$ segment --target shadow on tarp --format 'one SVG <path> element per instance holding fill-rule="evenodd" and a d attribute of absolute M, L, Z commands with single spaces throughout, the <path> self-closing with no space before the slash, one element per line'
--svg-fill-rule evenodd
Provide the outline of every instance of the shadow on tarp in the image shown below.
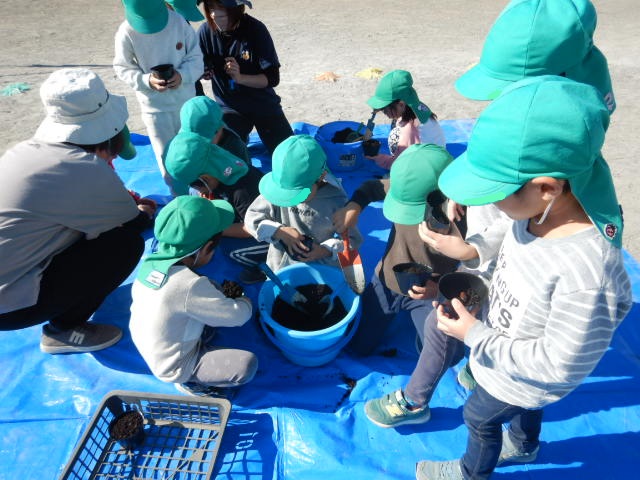
<path fill-rule="evenodd" d="M 274 442 L 275 435 L 273 421 L 270 415 L 266 413 L 251 413 L 234 411 L 228 421 L 218 455 L 216 463 L 215 474 L 217 479 L 231 478 L 238 479 L 242 478 L 249 479 L 273 479 L 274 463 L 278 451 L 277 446 Z"/>

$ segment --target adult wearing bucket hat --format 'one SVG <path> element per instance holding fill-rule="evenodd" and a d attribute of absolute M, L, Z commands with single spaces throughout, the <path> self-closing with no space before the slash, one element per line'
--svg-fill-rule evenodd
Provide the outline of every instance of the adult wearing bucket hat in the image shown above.
<path fill-rule="evenodd" d="M 465 242 L 459 237 L 457 251 L 474 250 L 475 255 L 451 253 L 448 243 L 438 241 L 441 237 L 420 226 L 420 236 L 433 248 L 460 259 L 500 256 L 493 273 L 487 308 L 479 321 L 456 299 L 451 304 L 459 319 L 450 318 L 439 305 L 436 322 L 425 325 L 425 343 L 431 346 L 420 359 L 401 397 L 407 401 L 403 408 L 386 408 L 388 424 L 401 425 L 430 410 L 428 403 L 444 371 L 462 357 L 465 344 L 470 350 L 470 366 L 477 385 L 464 406 L 464 419 L 470 433 L 467 448 L 461 459 L 444 462 L 422 461 L 417 464 L 416 479 L 488 478 L 500 462 L 534 462 L 538 452 L 543 408 L 569 394 L 591 373 L 608 347 L 614 332 L 631 307 L 631 289 L 620 249 L 622 222 L 610 172 L 600 152 L 610 117 L 600 92 L 594 87 L 557 76 L 543 76 L 520 81 L 509 87 L 481 113 L 471 134 L 468 150 L 442 172 L 437 183 L 444 194 L 463 204 L 478 205 L 493 202 L 514 220 L 510 229 L 496 240 L 490 230 Z M 502 424 L 510 421 L 510 429 L 502 433 Z"/>
<path fill-rule="evenodd" d="M 506 86 L 524 78 L 545 75 L 562 75 L 577 81 L 592 85 L 600 91 L 607 104 L 610 114 L 615 110 L 616 105 L 606 58 L 593 42 L 597 19 L 595 7 L 590 0 L 514 0 L 509 3 L 497 18 L 486 38 L 479 62 L 456 81 L 455 87 L 463 96 L 476 100 L 494 100 Z"/>
<path fill-rule="evenodd" d="M 203 169 L 195 166 L 193 157 L 186 156 L 182 159 L 194 168 L 186 168 L 186 163 L 182 167 L 182 171 L 176 174 L 184 184 L 188 184 L 205 196 L 213 192 L 227 199 L 233 206 L 236 213 L 236 222 L 224 232 L 225 236 L 240 238 L 253 238 L 244 227 L 244 218 L 249 206 L 259 194 L 258 186 L 263 174 L 252 165 L 246 145 L 235 133 L 227 128 L 222 119 L 222 111 L 215 101 L 205 96 L 199 96 L 186 101 L 181 110 L 181 133 L 190 133 L 198 135 L 246 162 L 248 170 L 232 184 L 226 185 L 217 180 L 219 176 L 207 174 Z M 246 267 L 238 276 L 243 283 L 254 283 L 265 279 L 263 272 L 256 266 L 266 260 L 268 244 L 261 242 L 252 242 L 228 253 L 230 258 Z M 168 169 L 171 173 L 175 168 L 174 150 L 170 146 L 171 155 L 167 155 L 170 165 Z"/>
<path fill-rule="evenodd" d="M 211 387 L 235 387 L 251 381 L 256 372 L 258 363 L 255 355 L 247 351 L 208 346 L 202 339 L 206 327 L 235 327 L 245 324 L 252 316 L 252 303 L 247 297 L 226 298 L 220 288 L 206 277 L 198 275 L 194 270 L 210 262 L 222 232 L 233 222 L 234 214 L 231 204 L 223 200 L 213 200 L 192 196 L 180 196 L 171 201 L 158 215 L 154 230 L 158 249 L 143 261 L 133 285 L 130 327 L 133 341 L 154 375 L 163 381 L 175 383 L 179 390 L 190 394 L 207 395 L 212 393 Z"/>
<path fill-rule="evenodd" d="M 381 111 L 392 120 L 388 141 L 390 155 L 382 154 L 367 158 L 375 161 L 378 166 L 389 169 L 400 153 L 410 145 L 418 143 L 439 145 L 444 147 L 446 142 L 444 133 L 438 122 L 435 114 L 419 99 L 416 91 L 413 86 L 413 79 L 409 71 L 401 70 L 393 70 L 382 77 L 379 82 L 374 95 L 366 103 L 376 111 Z"/>
<path fill-rule="evenodd" d="M 171 188 L 172 180 L 165 170 L 162 159 L 167 145 L 180 129 L 180 109 L 186 100 L 195 96 L 195 83 L 204 72 L 202 56 L 194 30 L 177 11 L 194 18 L 195 2 L 177 1 L 172 2 L 173 10 L 162 0 L 123 0 L 125 22 L 120 25 L 115 35 L 115 53 L 113 65 L 117 77 L 135 91 L 144 123 L 161 173 L 167 185 Z"/>
<path fill-rule="evenodd" d="M 435 291 L 435 284 L 431 282 L 413 286 L 408 292 L 400 289 L 393 266 L 409 263 L 423 265 L 432 270 L 434 278 L 454 270 L 458 262 L 427 248 L 417 235 L 418 225 L 424 218 L 427 198 L 432 192 L 437 191 L 437 181 L 440 174 L 452 160 L 451 155 L 441 146 L 430 144 L 416 144 L 408 147 L 392 165 L 389 179 L 373 179 L 365 182 L 355 190 L 346 206 L 333 215 L 334 225 L 339 232 L 356 225 L 361 212 L 370 202 L 384 201 L 383 208 L 384 216 L 393 223 L 384 254 L 375 269 L 374 273 L 361 298 L 362 310 L 361 322 L 349 345 L 350 350 L 360 355 L 370 355 L 384 338 L 388 327 L 400 311 L 408 311 L 417 328 L 417 335 L 421 338 L 424 319 L 432 308 L 431 304 Z"/>
<path fill-rule="evenodd" d="M 270 243 L 267 259 L 268 266 L 274 271 L 299 261 L 307 262 L 314 261 L 338 267 L 337 253 L 343 248 L 343 240 L 336 237 L 331 215 L 346 203 L 347 195 L 340 183 L 327 168 L 325 152 L 315 139 L 308 135 L 295 135 L 282 142 L 273 153 L 272 171 L 263 177 L 259 186 L 261 193 L 249 207 L 245 220 L 246 229 L 259 241 Z M 362 241 L 361 233 L 355 228 L 349 231 L 351 243 L 357 249 Z"/>
<path fill-rule="evenodd" d="M 123 335 L 118 327 L 88 321 L 108 294 L 120 285 L 135 267 L 145 246 L 140 232 L 151 225 L 151 212 L 147 206 L 137 206 L 109 164 L 122 150 L 128 113 L 124 97 L 110 94 L 99 77 L 89 70 L 71 68 L 54 71 L 41 85 L 40 95 L 47 114 L 32 138 L 9 149 L 0 160 L 0 251 L 3 260 L 0 269 L 0 330 L 15 330 L 47 322 L 42 329 L 40 348 L 47 353 L 67 353 L 96 351 L 116 343 Z"/>
<path fill-rule="evenodd" d="M 252 7 L 251 2 L 244 0 L 206 0 L 203 5 L 206 21 L 199 27 L 198 34 L 206 68 L 204 79 L 210 80 L 213 94 L 217 103 L 223 108 L 224 122 L 246 142 L 254 127 L 270 156 L 278 144 L 293 134 L 291 127 L 282 109 L 280 98 L 274 90 L 280 82 L 280 64 L 273 40 L 266 26 L 255 18 L 245 13 L 245 7 Z"/>

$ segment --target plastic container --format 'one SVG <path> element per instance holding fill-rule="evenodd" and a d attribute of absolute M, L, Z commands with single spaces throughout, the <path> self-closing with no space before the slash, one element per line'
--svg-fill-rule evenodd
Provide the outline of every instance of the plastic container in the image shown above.
<path fill-rule="evenodd" d="M 133 451 L 142 444 L 145 438 L 144 427 L 144 417 L 138 410 L 129 410 L 117 416 L 110 422 L 108 430 L 112 438 L 126 450 Z"/>
<path fill-rule="evenodd" d="M 265 281 L 259 293 L 258 300 L 260 315 L 260 323 L 270 341 L 280 349 L 285 357 L 295 364 L 306 366 L 320 366 L 333 360 L 354 334 L 360 319 L 360 297 L 349 288 L 340 290 L 339 298 L 348 312 L 343 319 L 325 329 L 312 331 L 301 331 L 288 328 L 280 324 L 271 316 L 273 304 L 279 293 L 278 288 L 272 281 Z M 313 284 L 323 284 L 334 286 L 344 282 L 343 275 L 339 268 L 318 264 L 299 263 L 283 268 L 277 272 L 278 277 L 286 283 L 293 286 Z"/>
<path fill-rule="evenodd" d="M 151 68 L 151 72 L 158 78 L 165 81 L 169 80 L 174 76 L 175 72 L 174 68 L 172 64 L 160 64 L 162 65 L 157 65 Z"/>
<path fill-rule="evenodd" d="M 467 308 L 470 311 L 478 307 L 485 301 L 488 296 L 488 289 L 481 277 L 467 272 L 452 272 L 442 276 L 438 284 L 439 291 L 441 296 L 448 300 L 452 300 L 454 298 L 458 298 Z M 452 317 L 457 318 L 457 316 L 451 307 L 447 307 L 447 311 Z"/>
<path fill-rule="evenodd" d="M 157 478 L 188 478 L 194 480 L 207 480 L 212 478 L 215 463 L 231 409 L 231 403 L 225 398 L 195 397 L 180 395 L 163 395 L 140 392 L 122 391 L 111 391 L 104 397 L 75 449 L 60 478 L 62 480 Z M 144 417 L 144 437 L 134 452 L 125 448 L 111 436 L 109 428 L 118 417 L 133 410 Z"/>
<path fill-rule="evenodd" d="M 353 171 L 363 166 L 365 161 L 362 146 L 362 140 L 348 143 L 333 143 L 332 139 L 336 133 L 349 127 L 356 132 L 359 127 L 364 134 L 364 127 L 360 123 L 349 121 L 335 121 L 323 125 L 319 127 L 316 133 L 315 138 L 322 147 L 327 156 L 327 161 L 329 168 L 332 172 Z"/>
<path fill-rule="evenodd" d="M 393 269 L 400 290 L 404 295 L 408 295 L 408 292 L 413 285 L 424 286 L 431 276 L 433 271 L 431 267 L 422 264 L 409 262 L 395 265 Z"/>

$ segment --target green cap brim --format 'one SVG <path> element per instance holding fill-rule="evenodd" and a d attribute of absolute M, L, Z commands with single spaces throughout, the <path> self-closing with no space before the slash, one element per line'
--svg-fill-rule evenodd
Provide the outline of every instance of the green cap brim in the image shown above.
<path fill-rule="evenodd" d="M 472 100 L 487 101 L 493 100 L 499 96 L 504 88 L 513 83 L 515 80 L 508 80 L 496 78 L 490 74 L 482 64 L 477 64 L 470 69 L 457 79 L 454 85 L 458 92 L 465 97 Z"/>
<path fill-rule="evenodd" d="M 283 207 L 289 207 L 297 205 L 305 201 L 311 192 L 311 188 L 289 189 L 285 189 L 274 182 L 273 175 L 270 171 L 261 178 L 259 185 L 260 193 L 272 204 Z"/>
<path fill-rule="evenodd" d="M 423 221 L 426 208 L 426 202 L 418 203 L 412 205 L 405 202 L 399 202 L 394 198 L 387 194 L 383 204 L 383 213 L 385 217 L 392 222 L 404 225 L 417 225 Z"/>

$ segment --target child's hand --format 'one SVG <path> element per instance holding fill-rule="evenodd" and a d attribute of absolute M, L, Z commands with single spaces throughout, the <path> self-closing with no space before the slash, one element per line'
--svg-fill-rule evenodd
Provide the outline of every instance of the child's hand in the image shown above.
<path fill-rule="evenodd" d="M 152 74 L 152 75 L 149 76 L 149 86 L 154 90 L 161 92 L 165 91 L 169 88 L 167 84 L 168 84 L 168 82 L 157 77 Z"/>
<path fill-rule="evenodd" d="M 331 257 L 331 251 L 318 243 L 314 242 L 311 250 L 304 254 L 301 254 L 297 259 L 298 261 L 303 262 L 312 262 L 323 258 Z"/>
<path fill-rule="evenodd" d="M 349 202 L 346 206 L 338 210 L 333 214 L 332 219 L 333 225 L 337 233 L 342 234 L 344 231 L 357 225 L 359 216 L 361 209 L 360 205 L 354 202 Z"/>
<path fill-rule="evenodd" d="M 289 252 L 301 257 L 305 257 L 310 250 L 304 243 L 305 236 L 293 227 L 281 226 L 274 235 L 274 238 L 283 242 Z"/>
<path fill-rule="evenodd" d="M 460 318 L 456 319 L 452 318 L 446 311 L 443 305 L 433 302 L 436 307 L 437 321 L 438 319 L 437 328 L 447 335 L 463 341 L 469 329 L 478 321 L 473 314 L 467 311 L 463 303 L 459 299 L 455 298 L 451 301 L 450 309 L 451 307 Z"/>
<path fill-rule="evenodd" d="M 225 73 L 237 82 L 239 79 L 240 71 L 240 67 L 237 61 L 234 57 L 226 57 L 225 60 Z"/>
<path fill-rule="evenodd" d="M 174 70 L 174 74 L 173 77 L 166 82 L 166 86 L 170 89 L 174 89 L 179 87 L 182 83 L 182 79 L 181 75 L 178 70 Z"/>
<path fill-rule="evenodd" d="M 451 258 L 459 260 L 468 260 L 479 257 L 476 248 L 464 241 L 462 236 L 455 223 L 451 223 L 451 233 L 444 235 L 432 231 L 426 226 L 425 222 L 421 222 L 418 231 L 420 238 L 431 248 Z"/>
<path fill-rule="evenodd" d="M 157 204 L 153 199 L 144 197 L 145 198 L 139 198 L 136 202 L 139 207 L 142 205 L 146 207 L 143 211 L 147 212 L 151 212 L 150 215 L 152 217 L 154 216 L 157 210 Z"/>
<path fill-rule="evenodd" d="M 438 285 L 432 280 L 428 280 L 425 286 L 420 286 L 414 285 L 408 290 L 408 294 L 410 298 L 417 300 L 422 300 L 436 298 L 438 291 Z"/>

